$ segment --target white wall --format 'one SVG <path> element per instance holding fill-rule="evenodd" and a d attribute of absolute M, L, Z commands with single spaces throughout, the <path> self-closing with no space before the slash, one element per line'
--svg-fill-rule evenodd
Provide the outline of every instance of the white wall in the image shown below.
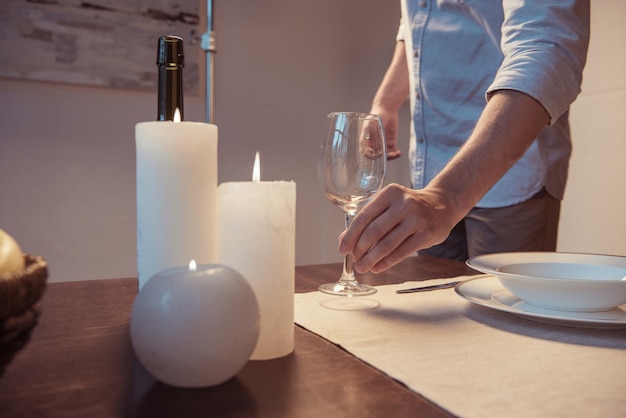
<path fill-rule="evenodd" d="M 391 56 L 399 13 L 398 1 L 364 3 L 359 0 L 329 0 L 311 1 L 267 0 L 263 2 L 232 0 L 217 3 L 216 122 L 219 128 L 219 181 L 249 180 L 255 151 L 261 152 L 263 180 L 292 179 L 298 184 L 296 264 L 339 261 L 335 243 L 343 224 L 342 213 L 326 200 L 317 182 L 315 159 L 326 113 L 336 110 L 366 110 Z M 50 264 L 51 281 L 59 281 L 136 276 L 135 228 L 135 165 L 134 126 L 136 122 L 155 119 L 155 94 L 51 84 L 0 80 L 0 227 L 12 234 L 27 252 L 44 256 Z M 626 4 L 621 0 L 592 2 L 592 44 L 581 97 L 571 109 L 575 148 L 559 234 L 559 250 L 618 254 L 626 255 L 626 195 L 623 182 L 626 177 L 626 167 L 621 160 L 626 153 L 626 77 L 622 40 L 626 38 L 626 30 L 622 22 L 626 14 Z M 187 96 L 185 107 L 188 120 L 204 120 L 204 98 Z M 408 183 L 405 158 L 392 163 L 388 180 Z"/>
<path fill-rule="evenodd" d="M 373 94 L 390 60 L 399 18 L 399 5 L 395 2 L 372 2 L 366 6 L 359 0 L 290 1 L 286 0 L 251 1 L 229 0 L 216 4 L 216 123 L 219 129 L 219 181 L 250 180 L 255 151 L 260 151 L 263 180 L 294 180 L 297 184 L 296 264 L 308 264 L 341 260 L 336 251 L 337 237 L 343 226 L 342 212 L 327 201 L 318 184 L 315 160 L 327 113 L 339 110 L 368 111 Z M 135 169 L 134 126 L 136 122 L 156 119 L 156 94 L 54 84 L 25 82 L 0 79 L 0 227 L 14 236 L 26 252 L 43 256 L 49 261 L 51 281 L 61 281 L 136 276 Z M 204 97 L 186 97 L 185 109 L 187 120 L 204 121 Z M 388 180 L 406 182 L 406 162 L 393 162 Z M 187 55 L 194 48 L 187 42 Z"/>
<path fill-rule="evenodd" d="M 570 175 L 562 210 L 558 247 L 558 251 L 600 253 L 626 256 L 626 57 L 624 43 L 626 32 L 624 21 L 626 17 L 626 3 L 622 0 L 592 1 L 591 39 L 587 65 L 584 72 L 583 91 L 571 109 L 571 121 L 574 149 L 571 162 Z"/>

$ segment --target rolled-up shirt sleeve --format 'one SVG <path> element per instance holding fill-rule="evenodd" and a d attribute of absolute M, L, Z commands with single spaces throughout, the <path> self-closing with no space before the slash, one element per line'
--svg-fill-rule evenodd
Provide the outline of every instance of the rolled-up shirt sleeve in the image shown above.
<path fill-rule="evenodd" d="M 405 28 L 404 24 L 401 19 L 396 37 L 396 41 L 404 41 L 405 39 Z"/>
<path fill-rule="evenodd" d="M 581 91 L 583 69 L 586 61 L 589 39 L 590 0 L 505 0 L 503 4 L 504 14 L 501 43 L 504 58 L 495 78 L 486 93 L 487 100 L 494 91 L 505 89 L 520 91 L 531 96 L 541 103 L 551 117 L 551 125 L 566 111 Z"/>

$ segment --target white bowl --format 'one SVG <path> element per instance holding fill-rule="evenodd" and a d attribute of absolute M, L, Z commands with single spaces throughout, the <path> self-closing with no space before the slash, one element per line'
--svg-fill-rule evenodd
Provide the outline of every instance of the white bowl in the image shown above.
<path fill-rule="evenodd" d="M 586 254 L 543 252 L 521 252 L 517 253 L 499 253 L 473 257 L 466 262 L 469 266 L 484 273 L 495 275 L 506 289 L 527 303 L 544 308 L 567 311 L 582 311 L 587 312 L 611 310 L 626 302 L 626 257 Z"/>

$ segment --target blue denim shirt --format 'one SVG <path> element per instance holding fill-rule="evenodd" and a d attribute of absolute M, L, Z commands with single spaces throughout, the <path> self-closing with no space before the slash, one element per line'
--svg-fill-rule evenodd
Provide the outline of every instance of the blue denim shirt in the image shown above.
<path fill-rule="evenodd" d="M 413 188 L 422 188 L 437 175 L 470 135 L 491 93 L 501 89 L 517 90 L 529 95 L 541 103 L 552 118 L 550 124 L 543 130 L 527 152 L 482 199 L 477 207 L 502 207 L 522 202 L 531 197 L 543 187 L 555 198 L 561 199 L 564 192 L 571 149 L 567 109 L 579 94 L 589 41 L 590 0 L 402 0 L 402 16 L 397 38 L 405 43 L 410 76 L 410 98 L 412 117 L 409 153 Z"/>

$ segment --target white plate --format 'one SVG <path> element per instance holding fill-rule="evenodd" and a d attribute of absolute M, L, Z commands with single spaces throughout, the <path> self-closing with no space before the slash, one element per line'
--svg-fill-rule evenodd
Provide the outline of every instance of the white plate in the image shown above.
<path fill-rule="evenodd" d="M 626 268 L 626 257 L 617 256 L 577 253 L 551 252 L 506 252 L 502 253 L 487 254 L 473 257 L 466 262 L 471 267 L 488 274 L 497 274 L 503 267 L 512 265 L 530 263 L 554 263 L 584 265 L 597 266 L 605 266 L 619 268 Z M 590 270 L 585 271 L 588 274 Z"/>
<path fill-rule="evenodd" d="M 489 276 L 482 276 L 478 278 L 469 279 L 458 284 L 455 288 L 456 293 L 468 301 L 481 306 L 518 315 L 530 319 L 553 324 L 593 328 L 626 328 L 626 303 L 612 310 L 599 312 L 573 312 L 545 309 L 526 303 L 512 294 L 502 285 L 497 277 Z"/>
<path fill-rule="evenodd" d="M 626 303 L 626 280 L 622 280 L 626 275 L 626 257 L 602 255 L 552 252 L 516 252 L 481 255 L 472 258 L 466 262 L 471 267 L 481 272 L 497 276 L 505 288 L 521 299 L 541 308 L 571 311 L 607 311 Z"/>

